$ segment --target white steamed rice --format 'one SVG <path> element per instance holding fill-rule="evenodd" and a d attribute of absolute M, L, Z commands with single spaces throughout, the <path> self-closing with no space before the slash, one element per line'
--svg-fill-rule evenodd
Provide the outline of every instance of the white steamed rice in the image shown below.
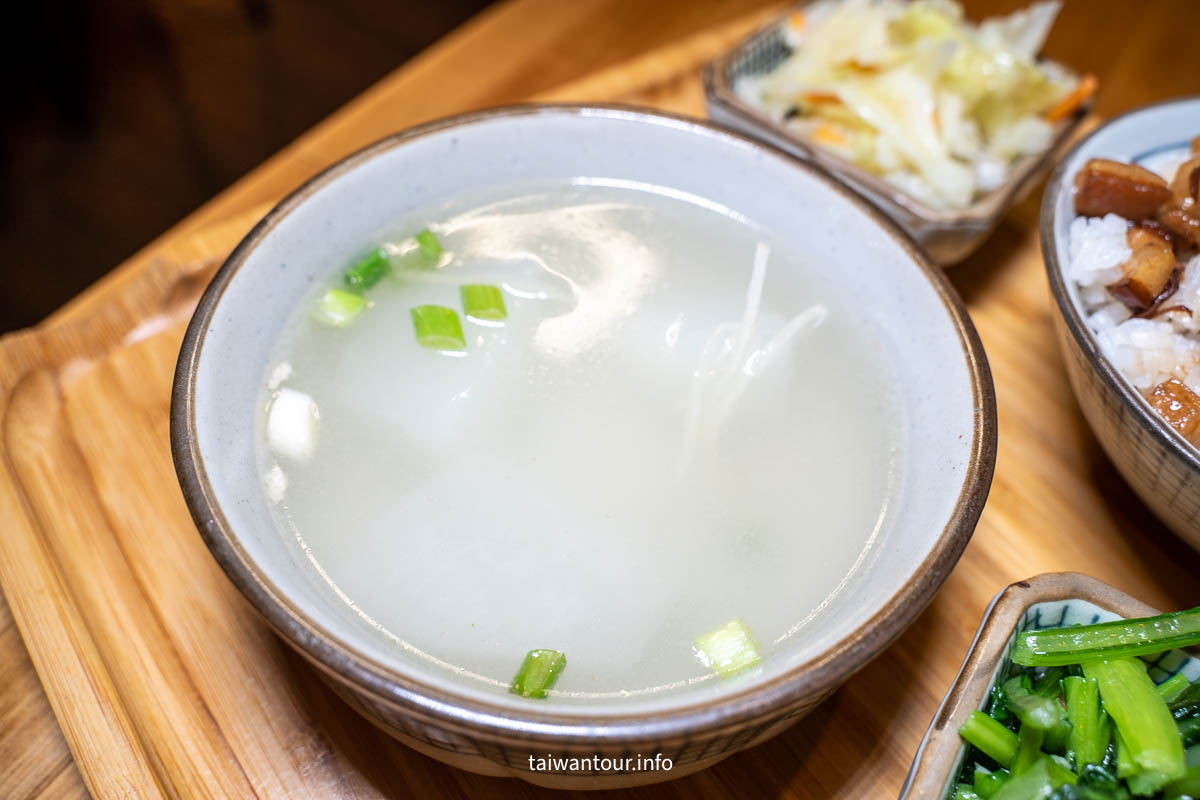
<path fill-rule="evenodd" d="M 1173 310 L 1149 319 L 1132 317 L 1128 309 L 1109 294 L 1106 287 L 1121 277 L 1120 265 L 1132 254 L 1126 242 L 1127 220 L 1113 213 L 1101 218 L 1076 217 L 1069 228 L 1070 261 L 1067 276 L 1075 282 L 1085 314 L 1104 354 L 1133 386 L 1144 392 L 1173 376 L 1200 394 L 1200 254 L 1186 263 L 1179 289 L 1164 304 L 1169 307 L 1182 306 L 1192 311 Z M 1187 158 L 1187 151 L 1174 151 L 1156 155 L 1141 164 L 1170 180 L 1178 166 Z"/>

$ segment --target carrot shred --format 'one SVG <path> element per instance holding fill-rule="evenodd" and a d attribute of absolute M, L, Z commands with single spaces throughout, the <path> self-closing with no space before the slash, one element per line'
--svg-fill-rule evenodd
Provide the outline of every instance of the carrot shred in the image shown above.
<path fill-rule="evenodd" d="M 802 98 L 804 102 L 812 105 L 825 104 L 836 104 L 841 102 L 840 98 L 836 93 L 821 91 L 811 91 L 803 93 Z"/>
<path fill-rule="evenodd" d="M 822 123 L 813 130 L 812 136 L 813 140 L 823 144 L 838 147 L 844 146 L 847 142 L 845 136 L 834 126 L 828 123 Z"/>
<path fill-rule="evenodd" d="M 805 25 L 805 15 L 801 12 L 798 11 L 790 15 L 789 20 L 789 25 L 794 32 L 798 33 L 802 31 Z"/>
<path fill-rule="evenodd" d="M 1094 95 L 1098 87 L 1098 80 L 1095 75 L 1089 73 L 1083 76 L 1072 90 L 1065 95 L 1042 115 L 1047 122 L 1056 122 L 1065 118 L 1078 109 Z"/>

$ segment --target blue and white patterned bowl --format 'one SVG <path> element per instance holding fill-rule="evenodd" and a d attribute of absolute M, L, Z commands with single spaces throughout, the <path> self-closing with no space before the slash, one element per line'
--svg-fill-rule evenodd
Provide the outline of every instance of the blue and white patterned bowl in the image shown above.
<path fill-rule="evenodd" d="M 1063 627 L 1154 615 L 1160 612 L 1105 583 L 1078 573 L 1047 573 L 1008 586 L 992 600 L 957 677 L 938 710 L 916 754 L 899 800 L 943 800 L 963 768 L 969 749 L 956 733 L 971 712 L 985 708 L 994 686 L 1007 678 L 1011 666 L 1010 657 L 1018 634 L 1034 628 Z M 1200 678 L 1200 659 L 1180 649 L 1161 654 L 1150 662 L 1149 674 L 1157 684 L 1181 672 L 1192 682 Z"/>
<path fill-rule="evenodd" d="M 1200 95 L 1142 107 L 1109 120 L 1074 146 L 1053 174 L 1044 196 L 1041 213 L 1041 244 L 1051 290 L 1059 313 L 1053 316 L 1070 383 L 1086 419 L 1108 457 L 1146 505 L 1179 536 L 1200 551 L 1200 452 L 1163 420 L 1105 356 L 1087 322 L 1076 288 L 1065 272 L 1069 264 L 1069 227 L 1074 215 L 1073 178 L 1087 160 L 1097 157 L 1136 162 L 1166 147 L 1185 147 L 1200 131 Z"/>

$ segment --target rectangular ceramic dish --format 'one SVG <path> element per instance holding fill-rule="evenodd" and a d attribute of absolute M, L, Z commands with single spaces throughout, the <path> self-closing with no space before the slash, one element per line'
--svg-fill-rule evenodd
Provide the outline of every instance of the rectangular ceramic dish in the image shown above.
<path fill-rule="evenodd" d="M 1159 611 L 1094 578 L 1075 573 L 1053 573 L 1040 575 L 1008 586 L 990 604 L 958 675 L 937 712 L 921 744 L 900 795 L 900 800 L 944 800 L 963 767 L 968 748 L 956 733 L 971 711 L 983 709 L 995 684 L 1006 677 L 1009 656 L 1019 632 L 1034 628 L 1060 627 L 1155 615 Z M 1178 649 L 1159 655 L 1150 665 L 1149 674 L 1157 684 L 1180 672 L 1193 681 L 1200 679 L 1200 659 Z"/>
<path fill-rule="evenodd" d="M 1036 184 L 1072 138 L 1091 107 L 1090 101 L 1060 123 L 1053 142 L 1047 151 L 1017 160 L 1007 180 L 963 209 L 934 209 L 871 173 L 821 147 L 815 147 L 776 120 L 737 97 L 733 85 L 742 76 L 769 73 L 792 53 L 783 31 L 791 11 L 747 37 L 727 53 L 707 64 L 702 74 L 709 117 L 719 123 L 769 143 L 805 161 L 815 163 L 876 205 L 913 237 L 939 265 L 950 266 L 964 259 L 980 245 L 1007 210 L 1021 200 Z M 802 9 L 814 0 L 806 0 L 791 10 Z"/>

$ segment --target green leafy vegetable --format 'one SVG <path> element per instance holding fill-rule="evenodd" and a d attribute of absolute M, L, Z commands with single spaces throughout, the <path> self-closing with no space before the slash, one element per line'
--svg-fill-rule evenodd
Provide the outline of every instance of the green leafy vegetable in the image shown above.
<path fill-rule="evenodd" d="M 1005 770 L 993 771 L 989 770 L 981 765 L 976 764 L 973 775 L 972 787 L 983 800 L 991 800 L 1007 781 L 1009 774 Z"/>
<path fill-rule="evenodd" d="M 1084 677 L 1096 680 L 1104 706 L 1128 748 L 1129 757 L 1140 770 L 1139 774 L 1131 777 L 1131 788 L 1137 794 L 1139 789 L 1156 791 L 1171 781 L 1181 778 L 1185 771 L 1183 744 L 1170 711 L 1147 673 L 1143 663 L 1131 658 L 1118 658 L 1109 660 L 1082 663 Z M 1140 783 L 1136 789 L 1132 783 L 1135 779 Z"/>
<path fill-rule="evenodd" d="M 971 712 L 959 732 L 961 737 L 1000 765 L 1006 767 L 1011 767 L 1018 751 L 1018 736 L 1002 724 L 983 712 L 977 710 Z"/>
<path fill-rule="evenodd" d="M 1145 657 L 1172 649 L 1193 635 L 1189 631 L 1200 608 L 1189 612 L 1075 628 L 1026 631 L 1017 634 L 1013 658 L 1005 665 L 991 691 L 988 712 L 972 711 L 960 729 L 960 736 L 970 747 L 949 796 L 968 790 L 984 800 L 1131 800 L 1142 797 L 1154 800 L 1200 800 L 1200 681 L 1192 682 L 1180 671 L 1155 687 L 1147 663 L 1134 656 L 1112 654 L 1134 651 Z"/>
<path fill-rule="evenodd" d="M 1074 755 L 1077 773 L 1082 774 L 1086 766 L 1102 763 L 1109 746 L 1110 734 L 1107 724 L 1107 716 L 1100 706 L 1099 690 L 1096 681 L 1077 676 L 1070 676 L 1062 680 L 1066 701 L 1066 710 L 1071 729 L 1068 739 L 1068 748 Z"/>
<path fill-rule="evenodd" d="M 1042 757 L 1023 773 L 1019 775 L 1014 774 L 994 797 L 994 800 L 1046 800 L 1058 787 L 1077 781 L 1076 776 L 1068 770 L 1063 769 L 1051 761 L 1049 757 Z"/>

